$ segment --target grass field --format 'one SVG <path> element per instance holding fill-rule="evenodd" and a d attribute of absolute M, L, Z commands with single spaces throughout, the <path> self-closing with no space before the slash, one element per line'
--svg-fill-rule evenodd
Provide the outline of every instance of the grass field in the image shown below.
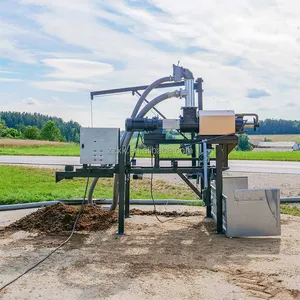
<path fill-rule="evenodd" d="M 64 180 L 55 184 L 55 170 L 29 167 L 0 166 L 0 205 L 7 204 L 46 201 L 62 199 L 69 199 L 82 198 L 85 190 L 86 179 Z M 178 186 L 170 184 L 160 180 L 156 180 L 153 189 L 155 199 L 195 199 L 195 194 L 186 186 Z M 150 179 L 145 179 L 141 180 L 131 180 L 131 198 L 136 199 L 150 199 Z M 98 198 L 112 198 L 113 179 L 104 178 L 99 181 L 94 196 Z"/>
<path fill-rule="evenodd" d="M 23 141 L 15 144 L 2 144 L 0 139 L 0 155 L 20 155 L 43 156 L 79 156 L 80 152 L 79 145 L 72 143 L 53 143 L 49 142 L 46 144 L 27 144 Z M 229 156 L 229 160 L 258 160 L 281 161 L 300 161 L 300 152 L 252 152 L 233 151 Z M 161 145 L 160 149 L 162 158 L 186 157 L 187 159 L 188 156 L 181 153 L 179 149 L 179 145 Z M 142 158 L 150 157 L 148 149 L 138 149 L 135 157 Z M 131 148 L 135 148 L 136 141 L 134 138 L 131 142 Z M 212 159 L 214 156 L 214 151 L 211 155 Z M 293 137 L 297 137 L 294 134 Z"/>
<path fill-rule="evenodd" d="M 29 167 L 0 166 L 1 177 L 0 178 L 0 205 L 23 203 L 68 199 L 82 198 L 85 190 L 86 179 L 64 180 L 58 183 L 54 182 L 55 174 L 55 170 Z M 169 184 L 161 180 L 156 180 L 153 186 L 154 199 L 191 199 L 196 200 L 193 192 L 186 186 L 181 186 Z M 150 179 L 145 179 L 141 180 L 131 180 L 131 198 L 136 199 L 150 199 Z M 102 178 L 98 184 L 94 194 L 95 198 L 112 198 L 113 179 Z M 300 216 L 300 209 L 287 205 L 281 205 L 281 213 L 287 214 L 295 216 Z M 197 205 L 202 206 L 200 200 Z"/>

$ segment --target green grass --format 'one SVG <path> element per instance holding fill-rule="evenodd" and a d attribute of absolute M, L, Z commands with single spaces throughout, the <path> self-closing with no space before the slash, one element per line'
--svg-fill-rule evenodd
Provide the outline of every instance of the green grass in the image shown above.
<path fill-rule="evenodd" d="M 300 208 L 295 206 L 285 205 L 281 205 L 281 212 L 282 214 L 286 214 L 296 216 L 300 216 Z"/>
<path fill-rule="evenodd" d="M 65 143 L 67 144 L 57 145 L 40 145 L 28 146 L 20 145 L 16 146 L 4 147 L 0 148 L 0 155 L 18 155 L 41 156 L 79 156 L 80 152 L 79 145 L 74 143 Z"/>
<path fill-rule="evenodd" d="M 63 199 L 69 199 L 82 198 L 84 193 L 86 179 L 64 180 L 55 184 L 55 170 L 50 169 L 27 167 L 0 166 L 0 205 L 7 204 L 35 202 Z M 169 184 L 161 180 L 156 180 L 153 186 L 153 190 L 155 199 L 195 199 L 194 193 L 186 186 L 181 186 Z M 131 180 L 131 198 L 136 199 L 150 199 L 150 179 L 145 179 L 141 180 Z M 98 198 L 112 198 L 113 179 L 104 178 L 99 180 L 94 196 Z"/>
<path fill-rule="evenodd" d="M 255 152 L 249 151 L 243 152 L 245 151 L 234 151 L 230 153 L 229 158 L 231 160 L 252 160 L 283 161 L 300 161 L 300 151 L 286 152 Z"/>
<path fill-rule="evenodd" d="M 56 200 L 63 199 L 69 199 L 82 198 L 85 189 L 86 179 L 64 180 L 58 183 L 54 182 L 55 174 L 55 170 L 51 169 L 35 168 L 29 167 L 0 166 L 0 170 L 1 174 L 0 179 L 0 205 L 11 204 L 35 202 Z M 168 184 L 164 181 L 160 180 L 156 180 L 153 186 L 154 199 L 191 199 L 196 200 L 193 192 L 186 186 Z M 136 199 L 150 199 L 150 179 L 145 179 L 141 180 L 131 180 L 131 198 Z M 102 178 L 98 184 L 94 196 L 97 198 L 112 198 L 113 179 Z M 281 213 L 296 216 L 300 216 L 300 210 L 297 206 L 281 205 Z M 203 206 L 200 200 L 196 205 Z"/>

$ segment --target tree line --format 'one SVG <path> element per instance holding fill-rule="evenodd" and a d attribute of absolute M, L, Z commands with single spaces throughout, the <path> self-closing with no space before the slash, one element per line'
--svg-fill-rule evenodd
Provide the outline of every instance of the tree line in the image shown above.
<path fill-rule="evenodd" d="M 0 113 L 0 137 L 35 139 L 42 139 L 58 141 L 79 142 L 80 138 L 80 124 L 72 120 L 65 122 L 61 118 L 45 115 L 38 113 L 33 113 L 4 111 Z M 296 120 L 270 119 L 267 119 L 260 121 L 260 127 L 255 130 L 248 128 L 246 133 L 250 135 L 257 134 L 300 134 L 300 121 Z M 178 134 L 176 131 L 168 132 L 169 139 Z M 136 137 L 137 133 L 133 135 Z"/>
<path fill-rule="evenodd" d="M 18 138 L 33 139 L 40 139 L 54 141 L 79 142 L 80 136 L 80 124 L 72 120 L 67 122 L 63 121 L 63 119 L 56 117 L 45 115 L 38 113 L 27 113 L 13 112 L 9 111 L 7 112 L 0 112 L 0 137 Z"/>
<path fill-rule="evenodd" d="M 260 122 L 260 127 L 256 129 L 256 132 L 252 129 L 247 129 L 247 133 L 250 135 L 255 134 L 300 134 L 300 121 L 298 120 L 293 120 L 273 119 L 266 119 L 261 121 Z"/>

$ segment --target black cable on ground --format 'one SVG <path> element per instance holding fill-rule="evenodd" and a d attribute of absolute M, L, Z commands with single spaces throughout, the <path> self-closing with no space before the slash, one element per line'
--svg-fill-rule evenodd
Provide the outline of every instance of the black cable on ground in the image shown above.
<path fill-rule="evenodd" d="M 71 233 L 68 238 L 57 247 L 48 254 L 48 255 L 31 267 L 15 278 L 0 288 L 0 292 L 6 288 L 10 285 L 15 282 L 29 272 L 34 269 L 47 259 L 54 253 L 63 246 L 67 243 L 69 242 L 75 231 L 77 223 L 82 212 L 86 196 L 89 183 L 89 176 L 87 179 L 84 195 L 82 203 L 80 208 L 78 212 L 75 220 L 73 226 Z"/>
<path fill-rule="evenodd" d="M 162 221 L 158 216 L 156 208 L 155 200 L 153 194 L 153 172 L 151 173 L 150 182 L 150 190 L 151 198 L 153 202 L 155 216 L 157 220 L 161 223 L 163 223 L 171 221 L 180 217 L 181 216 L 179 216 L 169 219 Z M 153 156 L 151 153 L 151 166 L 153 169 Z"/>

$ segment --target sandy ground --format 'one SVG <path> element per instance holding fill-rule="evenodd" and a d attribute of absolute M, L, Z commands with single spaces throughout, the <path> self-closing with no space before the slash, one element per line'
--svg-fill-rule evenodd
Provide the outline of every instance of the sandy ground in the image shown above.
<path fill-rule="evenodd" d="M 154 216 L 134 216 L 126 221 L 126 235 L 121 237 L 115 234 L 116 226 L 104 232 L 84 233 L 76 233 L 71 241 L 41 265 L 10 286 L 0 295 L 1 299 L 137 299 L 267 299 L 300 299 L 300 234 L 299 230 L 300 218 L 282 215 L 282 236 L 278 238 L 242 238 L 230 239 L 215 233 L 215 224 L 205 219 L 203 207 L 159 207 L 161 210 L 202 210 L 203 216 L 179 218 L 162 224 L 158 222 Z M 66 238 L 67 234 L 56 235 L 36 234 L 21 232 L 0 232 L 0 285 L 12 279 L 44 256 Z M 0 213 L 1 225 L 5 225 L 31 211 L 22 210 L 16 214 L 8 213 Z"/>

